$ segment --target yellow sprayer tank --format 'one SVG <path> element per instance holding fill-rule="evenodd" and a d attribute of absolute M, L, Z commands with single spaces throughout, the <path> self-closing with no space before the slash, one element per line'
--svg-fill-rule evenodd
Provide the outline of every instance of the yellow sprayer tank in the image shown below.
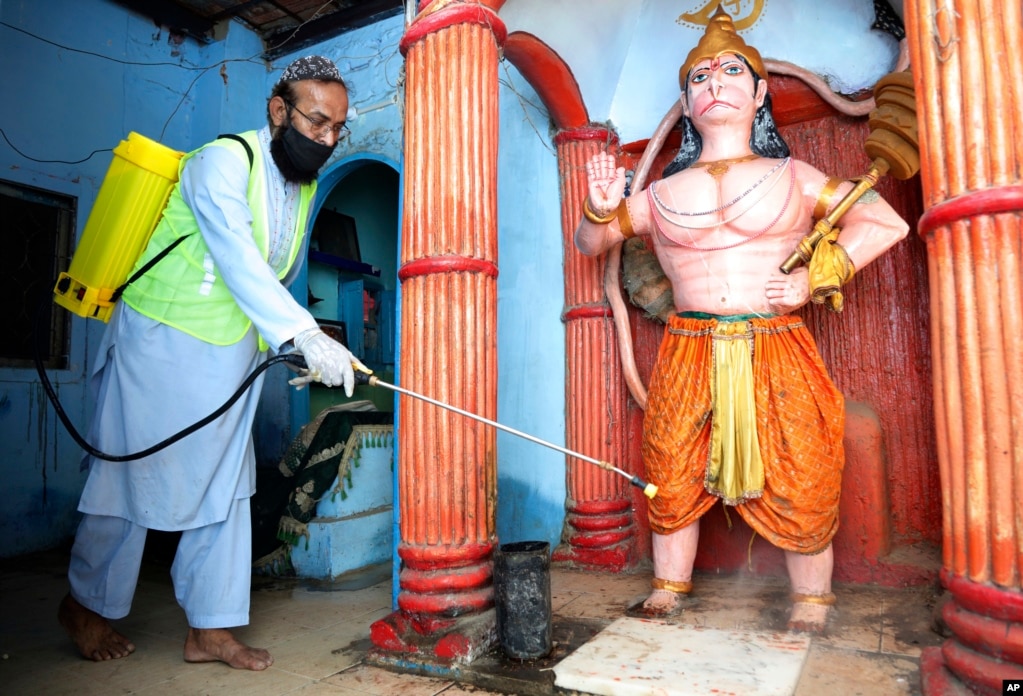
<path fill-rule="evenodd" d="M 67 272 L 61 274 L 54 289 L 55 302 L 80 316 L 108 321 L 113 310 L 112 293 L 125 281 L 144 249 L 161 215 L 178 176 L 178 165 L 183 154 L 133 131 L 113 151 L 114 156 L 100 189 Z"/>

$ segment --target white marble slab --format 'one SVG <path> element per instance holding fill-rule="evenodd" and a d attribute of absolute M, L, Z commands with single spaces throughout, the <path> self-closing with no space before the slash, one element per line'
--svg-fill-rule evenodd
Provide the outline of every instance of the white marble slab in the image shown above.
<path fill-rule="evenodd" d="M 794 692 L 810 646 L 809 636 L 795 634 L 701 628 L 622 616 L 554 667 L 557 687 L 606 696 L 728 696 L 789 696 Z"/>

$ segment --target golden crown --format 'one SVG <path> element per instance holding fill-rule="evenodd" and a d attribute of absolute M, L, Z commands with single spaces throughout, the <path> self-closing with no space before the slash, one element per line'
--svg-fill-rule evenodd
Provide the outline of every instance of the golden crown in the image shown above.
<path fill-rule="evenodd" d="M 731 18 L 719 5 L 715 13 L 711 18 L 703 35 L 696 47 L 691 50 L 679 71 L 679 83 L 684 92 L 688 74 L 697 63 L 706 59 L 714 59 L 729 53 L 738 55 L 745 59 L 761 78 L 767 78 L 767 72 L 759 52 L 747 43 L 738 35 Z"/>

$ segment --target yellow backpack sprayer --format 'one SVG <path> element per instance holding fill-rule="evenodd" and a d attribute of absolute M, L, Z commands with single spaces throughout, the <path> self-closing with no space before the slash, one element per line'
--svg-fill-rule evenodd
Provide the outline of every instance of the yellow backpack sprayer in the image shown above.
<path fill-rule="evenodd" d="M 133 132 L 113 150 L 114 155 L 67 272 L 60 273 L 54 289 L 54 302 L 81 316 L 108 322 L 115 305 L 125 287 L 147 271 L 173 249 L 184 237 L 176 240 L 128 278 L 129 273 L 145 249 L 162 214 L 178 176 L 179 163 L 184 154 Z M 234 139 L 246 149 L 251 169 L 255 156 L 246 140 L 235 134 L 220 134 L 217 139 Z"/>
<path fill-rule="evenodd" d="M 178 179 L 178 165 L 183 154 L 132 131 L 113 151 L 114 156 L 82 234 L 68 271 L 60 274 L 54 289 L 54 301 L 79 316 L 108 321 L 116 301 L 115 292 L 124 282 L 135 263 L 142 253 L 165 207 L 173 186 Z"/>

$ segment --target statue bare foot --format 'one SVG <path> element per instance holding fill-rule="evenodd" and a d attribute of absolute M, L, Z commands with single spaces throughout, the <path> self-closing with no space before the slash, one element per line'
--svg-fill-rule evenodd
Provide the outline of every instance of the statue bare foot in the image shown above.
<path fill-rule="evenodd" d="M 676 615 L 681 611 L 683 604 L 682 600 L 692 589 L 692 582 L 673 582 L 654 578 L 653 582 L 654 590 L 645 601 L 632 607 L 627 611 L 627 615 L 644 618 L 661 618 Z"/>
<path fill-rule="evenodd" d="M 58 610 L 58 620 L 73 641 L 83 657 L 95 661 L 103 661 L 125 657 L 135 651 L 135 645 L 123 635 L 115 631 L 107 619 L 87 608 L 68 594 L 63 599 Z"/>
<path fill-rule="evenodd" d="M 656 616 L 658 615 L 665 616 L 673 614 L 678 610 L 681 604 L 681 597 L 679 593 L 659 589 L 655 589 L 647 599 L 643 602 L 643 610 L 649 615 Z"/>
<path fill-rule="evenodd" d="M 822 595 L 798 594 L 791 595 L 793 604 L 788 624 L 788 630 L 813 634 L 823 634 L 831 608 L 835 601 L 835 595 L 831 593 Z"/>
<path fill-rule="evenodd" d="M 234 668 L 261 671 L 273 665 L 273 659 L 269 652 L 263 649 L 249 647 L 237 640 L 228 629 L 201 629 L 189 628 L 184 648 L 184 659 L 188 662 L 223 662 Z"/>

